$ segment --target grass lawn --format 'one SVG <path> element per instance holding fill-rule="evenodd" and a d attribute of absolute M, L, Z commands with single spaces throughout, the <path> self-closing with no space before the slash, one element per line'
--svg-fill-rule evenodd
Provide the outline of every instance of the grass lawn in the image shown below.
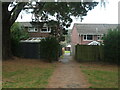
<path fill-rule="evenodd" d="M 65 53 L 70 53 L 70 51 L 65 51 Z"/>
<path fill-rule="evenodd" d="M 88 81 L 91 85 L 90 89 L 91 88 L 118 88 L 118 69 L 117 65 L 111 65 L 99 63 L 81 63 L 80 67 L 82 70 L 82 71 L 85 75 L 88 80 Z"/>
<path fill-rule="evenodd" d="M 16 60 L 3 61 L 3 71 L 2 73 L 3 77 L 2 75 L 3 79 L 3 88 L 45 88 L 48 83 L 48 81 L 49 77 L 52 75 L 52 71 L 53 72 L 56 65 L 54 63 L 50 64 L 52 63 L 43 62 L 39 60 L 22 59 L 21 59 L 14 59 Z"/>

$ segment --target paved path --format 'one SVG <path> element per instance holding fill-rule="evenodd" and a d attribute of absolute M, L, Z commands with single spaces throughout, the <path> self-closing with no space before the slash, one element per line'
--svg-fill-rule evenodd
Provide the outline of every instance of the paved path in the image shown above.
<path fill-rule="evenodd" d="M 55 71 L 49 80 L 49 83 L 47 87 L 50 88 L 88 88 L 90 86 L 87 82 L 87 80 L 85 80 L 85 78 L 80 69 L 80 67 L 79 63 L 76 62 L 71 59 L 71 56 L 70 56 L 66 54 L 65 56 L 64 54 L 64 58 L 60 60 L 60 62 L 58 63 Z"/>

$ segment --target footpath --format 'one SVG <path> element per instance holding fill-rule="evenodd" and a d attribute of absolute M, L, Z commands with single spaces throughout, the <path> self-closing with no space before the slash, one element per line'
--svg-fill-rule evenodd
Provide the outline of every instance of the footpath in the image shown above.
<path fill-rule="evenodd" d="M 88 83 L 80 69 L 80 64 L 74 60 L 72 60 L 72 57 L 68 54 L 66 54 L 62 57 L 64 58 L 61 58 L 57 65 L 57 66 L 54 72 L 53 71 L 53 75 L 50 77 L 48 86 L 46 87 L 49 88 L 89 88 L 90 84 Z"/>

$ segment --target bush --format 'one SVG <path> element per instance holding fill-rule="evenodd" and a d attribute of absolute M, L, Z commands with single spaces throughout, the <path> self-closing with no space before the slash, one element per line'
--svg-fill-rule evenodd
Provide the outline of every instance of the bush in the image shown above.
<path fill-rule="evenodd" d="M 120 44 L 120 32 L 117 28 L 113 30 L 109 30 L 107 35 L 105 35 L 103 39 L 104 41 L 104 50 L 105 56 L 104 54 L 105 58 L 105 61 L 114 63 L 118 63 L 118 57 L 120 57 L 120 56 L 117 55 L 120 55 L 120 50 L 119 52 L 120 48 L 118 47 Z"/>
<path fill-rule="evenodd" d="M 40 43 L 40 54 L 41 58 L 43 58 L 48 61 L 51 62 L 57 60 L 58 60 L 60 48 L 60 45 L 57 39 L 53 37 L 47 37 L 46 39 L 42 39 Z"/>
<path fill-rule="evenodd" d="M 23 39 L 27 39 L 29 37 L 27 32 L 25 32 L 25 29 L 17 22 L 16 22 L 12 25 L 11 30 L 11 34 L 10 32 L 11 36 L 11 48 L 13 55 L 17 56 L 15 55 L 17 55 L 16 51 L 19 45 L 20 40 Z"/>

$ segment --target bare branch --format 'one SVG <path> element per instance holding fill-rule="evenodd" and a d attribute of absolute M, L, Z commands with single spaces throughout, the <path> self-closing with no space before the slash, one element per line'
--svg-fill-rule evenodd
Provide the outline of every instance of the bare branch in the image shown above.
<path fill-rule="evenodd" d="M 12 25 L 14 23 L 18 16 L 21 11 L 26 4 L 28 2 L 22 2 L 18 3 L 16 7 L 15 6 L 14 10 L 11 15 L 10 21 L 10 25 Z"/>

